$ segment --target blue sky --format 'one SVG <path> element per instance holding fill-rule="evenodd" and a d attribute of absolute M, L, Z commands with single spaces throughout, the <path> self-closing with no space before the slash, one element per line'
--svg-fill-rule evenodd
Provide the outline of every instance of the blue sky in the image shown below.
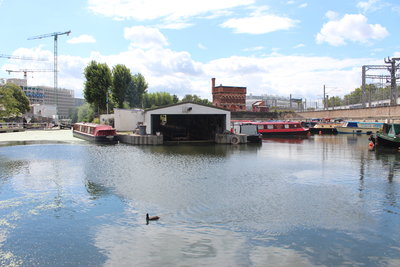
<path fill-rule="evenodd" d="M 400 57 L 400 1 L 394 0 L 231 0 L 204 0 L 200 1 L 182 0 L 85 0 L 56 1 L 44 0 L 0 0 L 1 45 L 0 54 L 48 59 L 48 61 L 15 60 L 0 58 L 0 78 L 22 78 L 24 74 L 17 72 L 8 74 L 5 69 L 53 69 L 53 37 L 33 40 L 26 40 L 30 37 L 49 33 L 71 31 L 70 35 L 61 35 L 58 39 L 58 87 L 74 89 L 76 97 L 82 97 L 84 79 L 83 70 L 91 60 L 107 63 L 111 67 L 117 64 L 125 64 L 134 74 L 141 72 L 149 83 L 149 92 L 164 91 L 182 97 L 186 94 L 195 94 L 211 100 L 211 78 L 215 76 L 217 84 L 247 87 L 248 94 L 258 95 L 265 94 L 304 98 L 311 102 L 322 98 L 322 87 L 326 85 L 328 95 L 343 96 L 361 85 L 361 65 L 384 64 L 384 57 Z M 35 72 L 28 74 L 28 85 L 53 85 L 53 73 Z"/>

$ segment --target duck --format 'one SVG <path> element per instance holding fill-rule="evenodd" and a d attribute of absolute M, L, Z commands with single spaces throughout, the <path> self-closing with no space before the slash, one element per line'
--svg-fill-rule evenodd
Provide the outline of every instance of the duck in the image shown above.
<path fill-rule="evenodd" d="M 148 212 L 146 215 L 146 221 L 153 221 L 158 220 L 161 218 L 158 216 L 149 216 Z"/>

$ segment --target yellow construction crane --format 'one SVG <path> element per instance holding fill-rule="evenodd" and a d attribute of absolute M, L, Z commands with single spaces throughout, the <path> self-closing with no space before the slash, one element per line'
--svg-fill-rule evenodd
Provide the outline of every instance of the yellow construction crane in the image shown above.
<path fill-rule="evenodd" d="M 41 35 L 35 36 L 28 38 L 28 40 L 39 39 L 41 39 L 49 37 L 54 37 L 54 86 L 56 101 L 57 111 L 58 109 L 58 95 L 57 91 L 58 83 L 58 79 L 57 60 L 57 44 L 58 36 L 61 35 L 68 35 L 72 32 L 71 31 L 67 31 L 65 32 L 57 32 Z M 58 115 L 58 110 L 57 113 Z"/>

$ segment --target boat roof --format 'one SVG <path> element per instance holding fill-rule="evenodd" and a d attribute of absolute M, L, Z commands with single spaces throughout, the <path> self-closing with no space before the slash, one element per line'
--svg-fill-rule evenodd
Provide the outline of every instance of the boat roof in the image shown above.
<path fill-rule="evenodd" d="M 300 124 L 300 122 L 292 121 L 263 121 L 259 122 L 252 122 L 255 124 Z"/>
<path fill-rule="evenodd" d="M 92 123 L 78 122 L 80 123 L 76 123 L 74 124 L 87 126 L 92 127 L 93 127 L 100 130 L 106 130 L 115 129 L 112 126 L 108 125 L 98 124 Z"/>

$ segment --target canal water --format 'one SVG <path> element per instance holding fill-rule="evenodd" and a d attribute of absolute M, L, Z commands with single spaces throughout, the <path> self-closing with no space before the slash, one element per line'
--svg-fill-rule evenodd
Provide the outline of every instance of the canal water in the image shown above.
<path fill-rule="evenodd" d="M 368 151 L 368 137 L 352 135 L 312 136 L 306 139 L 267 139 L 258 145 L 208 145 L 134 146 L 124 145 L 104 146 L 86 143 L 72 144 L 40 144 L 0 146 L 0 266 L 25 266 L 400 266 L 400 151 Z M 146 224 L 145 214 L 160 216 L 160 220 Z"/>

